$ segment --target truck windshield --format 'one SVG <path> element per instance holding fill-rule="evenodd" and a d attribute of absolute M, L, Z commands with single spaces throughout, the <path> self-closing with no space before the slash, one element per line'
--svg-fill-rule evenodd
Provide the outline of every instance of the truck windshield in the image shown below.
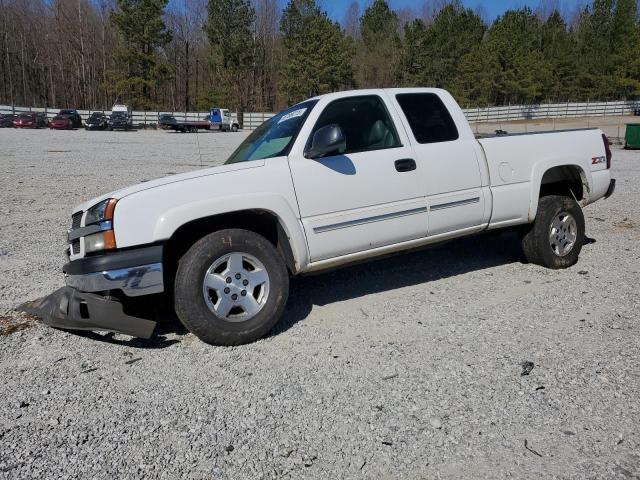
<path fill-rule="evenodd" d="M 246 161 L 259 160 L 284 155 L 295 140 L 303 124 L 317 100 L 311 100 L 296 105 L 279 113 L 261 125 L 246 138 L 224 164 L 231 164 Z"/>

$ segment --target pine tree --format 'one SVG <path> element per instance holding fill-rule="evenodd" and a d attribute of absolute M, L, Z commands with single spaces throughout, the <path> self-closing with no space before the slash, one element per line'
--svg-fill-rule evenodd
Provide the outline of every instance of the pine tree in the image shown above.
<path fill-rule="evenodd" d="M 115 56 L 122 65 L 127 65 L 127 70 L 110 72 L 115 82 L 115 91 L 131 102 L 134 108 L 150 108 L 154 106 L 151 97 L 152 90 L 160 85 L 170 78 L 169 68 L 158 59 L 157 49 L 167 44 L 171 39 L 171 32 L 167 29 L 162 17 L 168 0 L 117 0 L 117 9 L 111 13 L 111 19 L 124 41 L 124 48 Z"/>
<path fill-rule="evenodd" d="M 545 58 L 541 50 L 541 44 L 542 38 L 540 21 L 528 7 L 514 11 L 507 11 L 503 16 L 498 18 L 487 32 L 487 36 L 482 45 L 483 54 L 491 57 L 498 66 L 496 73 L 495 90 L 488 95 L 496 104 L 515 103 L 532 103 L 540 101 L 546 97 L 545 86 L 552 83 L 550 73 L 552 69 L 549 60 Z"/>
<path fill-rule="evenodd" d="M 481 43 L 486 28 L 481 18 L 470 9 L 465 9 L 459 1 L 455 1 L 442 9 L 435 17 L 431 26 L 427 27 L 422 20 L 416 20 L 405 27 L 404 50 L 402 64 L 402 83 L 406 85 L 431 86 L 454 89 L 457 79 L 460 75 L 460 63 L 462 59 Z"/>
<path fill-rule="evenodd" d="M 241 68 L 251 63 L 252 43 L 252 36 L 251 29 L 255 19 L 255 11 L 248 0 L 209 0 L 208 7 L 208 16 L 207 23 L 204 27 L 212 47 L 217 51 L 220 56 L 222 67 L 226 69 L 230 67 Z"/>
<path fill-rule="evenodd" d="M 251 31 L 255 21 L 255 11 L 248 0 L 209 0 L 207 22 L 204 28 L 214 53 L 214 61 L 220 81 L 217 86 L 216 93 L 222 97 L 224 103 L 233 109 L 244 111 L 250 106 L 250 100 L 253 87 L 253 73 L 252 69 L 254 48 L 254 39 Z"/>
<path fill-rule="evenodd" d="M 480 44 L 475 46 L 472 50 L 461 58 L 459 66 L 459 72 L 452 88 L 456 98 L 461 105 L 466 106 L 484 106 L 495 103 L 495 93 L 498 89 L 497 81 L 498 73 L 500 66 L 494 56 L 487 55 L 484 46 Z"/>
<path fill-rule="evenodd" d="M 613 64 L 611 54 L 611 44 L 614 0 L 594 0 L 593 5 L 585 8 L 579 19 L 576 35 L 576 39 L 578 47 L 578 76 L 577 83 L 580 97 L 585 100 L 597 98 L 608 99 L 613 95 Z"/>
<path fill-rule="evenodd" d="M 617 0 L 613 13 L 612 26 L 612 36 L 611 45 L 612 49 L 613 73 L 615 80 L 613 97 L 634 97 L 640 95 L 640 27 L 638 23 L 638 5 L 635 0 Z"/>
<path fill-rule="evenodd" d="M 281 28 L 285 50 L 285 59 L 281 82 L 285 102 L 289 104 L 320 94 L 353 86 L 353 72 L 351 66 L 351 60 L 353 49 L 352 44 L 341 29 L 339 24 L 331 21 L 323 11 L 316 5 L 315 0 L 290 0 L 281 17 Z"/>
<path fill-rule="evenodd" d="M 365 10 L 360 22 L 360 30 L 361 40 L 358 44 L 358 55 L 356 61 L 358 72 L 358 85 L 365 88 L 376 87 L 390 87 L 395 85 L 398 77 L 398 70 L 402 45 L 398 34 L 399 22 L 397 14 L 389 8 L 386 0 L 374 0 L 373 4 Z"/>
<path fill-rule="evenodd" d="M 555 9 L 542 26 L 541 33 L 541 50 L 544 57 L 547 61 L 551 70 L 549 80 L 543 87 L 548 99 L 555 101 L 566 101 L 577 96 L 576 81 L 577 56 L 576 45 L 574 37 L 567 27 L 560 13 Z"/>

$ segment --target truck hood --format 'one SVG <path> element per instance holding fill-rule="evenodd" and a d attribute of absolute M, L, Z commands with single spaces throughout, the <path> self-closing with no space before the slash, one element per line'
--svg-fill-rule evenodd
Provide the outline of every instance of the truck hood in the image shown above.
<path fill-rule="evenodd" d="M 121 199 L 127 196 L 146 190 L 158 188 L 178 182 L 183 182 L 212 175 L 223 175 L 228 172 L 262 167 L 266 164 L 264 160 L 257 160 L 255 161 L 243 162 L 227 165 L 223 165 L 201 170 L 193 171 L 161 178 L 141 183 L 110 192 L 83 203 L 74 208 L 73 213 L 85 210 L 108 198 L 112 198 Z"/>

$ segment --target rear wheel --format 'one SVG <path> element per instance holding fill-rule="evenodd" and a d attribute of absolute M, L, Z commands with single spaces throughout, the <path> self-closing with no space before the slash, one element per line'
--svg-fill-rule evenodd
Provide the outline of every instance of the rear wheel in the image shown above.
<path fill-rule="evenodd" d="M 237 345 L 255 341 L 269 332 L 278 321 L 284 310 L 288 296 L 289 278 L 284 262 L 280 254 L 269 241 L 254 232 L 238 229 L 226 229 L 207 235 L 194 244 L 181 259 L 176 274 L 174 293 L 176 313 L 188 330 L 207 343 L 222 345 Z"/>
<path fill-rule="evenodd" d="M 528 261 L 548 268 L 557 269 L 568 268 L 577 262 L 584 240 L 585 224 L 582 209 L 573 198 L 562 196 L 551 195 L 540 198 L 536 219 L 527 229 L 522 236 L 522 246 L 524 254 Z"/>

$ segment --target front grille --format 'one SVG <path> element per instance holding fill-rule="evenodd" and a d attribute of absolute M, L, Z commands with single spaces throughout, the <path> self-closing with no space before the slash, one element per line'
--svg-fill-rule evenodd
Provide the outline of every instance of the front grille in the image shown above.
<path fill-rule="evenodd" d="M 72 214 L 72 221 L 71 230 L 75 230 L 81 227 L 81 223 L 83 215 L 82 211 Z M 72 241 L 70 247 L 71 254 L 80 254 L 80 240 L 79 238 Z"/>
<path fill-rule="evenodd" d="M 72 224 L 71 229 L 76 229 L 80 227 L 82 218 L 83 212 L 78 212 L 72 215 Z"/>

